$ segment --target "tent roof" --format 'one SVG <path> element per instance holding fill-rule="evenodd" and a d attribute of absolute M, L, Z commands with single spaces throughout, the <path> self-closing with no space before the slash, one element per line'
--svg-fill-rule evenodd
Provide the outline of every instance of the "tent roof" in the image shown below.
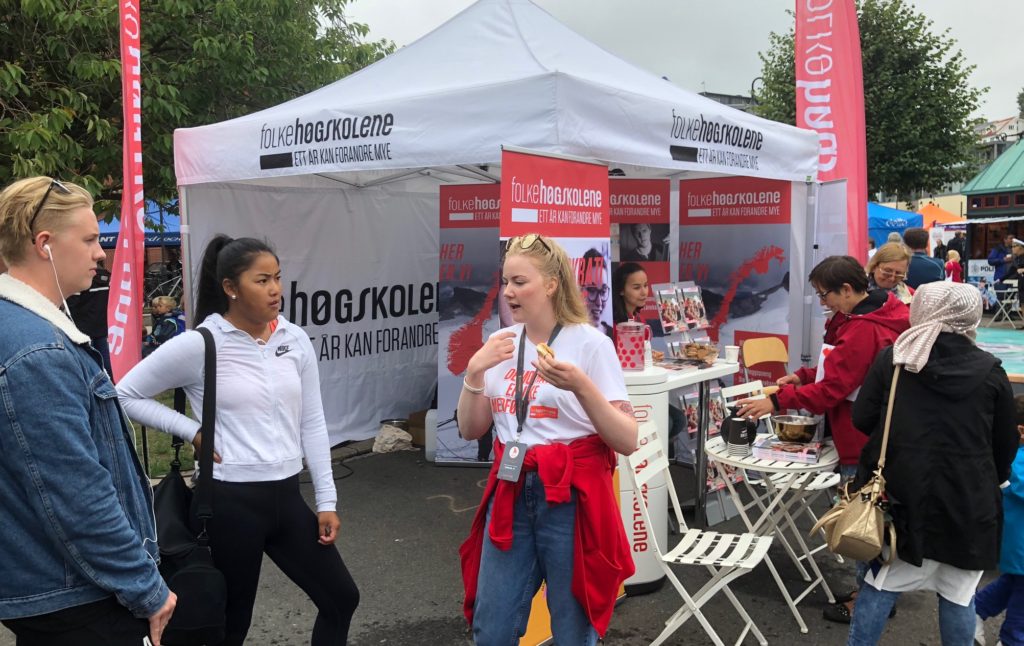
<path fill-rule="evenodd" d="M 929 227 L 935 224 L 957 223 L 966 221 L 966 218 L 949 212 L 934 204 L 927 204 L 918 211 L 923 217 L 924 223 Z"/>
<path fill-rule="evenodd" d="M 869 228 L 898 228 L 903 229 L 914 226 L 921 226 L 924 218 L 919 214 L 914 212 L 902 210 L 884 206 L 874 202 L 868 202 L 868 212 Z"/>
<path fill-rule="evenodd" d="M 961 193 L 965 195 L 1011 191 L 1024 188 L 1024 137 L 1015 144 L 1005 151 L 963 187 Z"/>
<path fill-rule="evenodd" d="M 291 176 L 498 163 L 501 146 L 506 144 L 647 168 L 757 176 L 803 181 L 816 177 L 818 146 L 816 133 L 749 115 L 684 90 L 613 55 L 580 36 L 528 0 L 480 0 L 432 32 L 373 65 L 302 97 L 232 121 L 175 131 L 175 166 L 179 185 Z"/>

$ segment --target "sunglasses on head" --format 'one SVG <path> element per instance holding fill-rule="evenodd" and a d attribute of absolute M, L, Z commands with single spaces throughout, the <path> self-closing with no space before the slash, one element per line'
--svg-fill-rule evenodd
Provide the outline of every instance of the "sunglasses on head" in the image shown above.
<path fill-rule="evenodd" d="M 544 241 L 540 234 L 529 234 L 515 237 L 509 240 L 506 247 L 506 251 L 510 250 L 517 247 L 523 250 L 528 250 L 539 242 L 549 254 L 552 251 L 550 246 Z"/>
<path fill-rule="evenodd" d="M 50 193 L 55 190 L 59 193 L 65 195 L 71 195 L 72 191 L 65 185 L 58 180 L 51 178 L 51 182 L 39 203 L 35 209 L 29 223 L 29 230 L 32 231 L 36 220 L 41 212 L 44 205 Z"/>

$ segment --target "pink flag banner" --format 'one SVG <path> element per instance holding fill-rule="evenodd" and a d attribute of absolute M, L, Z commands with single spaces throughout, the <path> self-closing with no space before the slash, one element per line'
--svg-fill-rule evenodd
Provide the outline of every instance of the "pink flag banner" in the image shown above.
<path fill-rule="evenodd" d="M 120 229 L 111 274 L 110 293 L 107 316 L 112 378 L 116 381 L 141 360 L 144 256 L 144 201 L 141 133 L 141 65 L 139 4 L 134 0 L 121 0 L 119 10 L 120 48 L 122 68 L 123 117 L 124 126 L 123 145 L 123 187 Z"/>
<path fill-rule="evenodd" d="M 854 0 L 796 0 L 795 60 L 796 64 L 796 126 L 816 131 L 820 139 L 818 181 L 847 180 L 848 253 L 864 262 L 867 250 L 867 178 L 863 75 L 858 22 Z"/>

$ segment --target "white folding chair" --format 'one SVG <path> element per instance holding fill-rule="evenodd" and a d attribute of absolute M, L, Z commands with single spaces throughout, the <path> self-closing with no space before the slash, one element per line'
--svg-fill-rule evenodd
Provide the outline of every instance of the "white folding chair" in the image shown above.
<path fill-rule="evenodd" d="M 1018 329 L 1012 317 L 1014 313 L 1020 314 L 1018 291 L 1019 287 L 1009 287 L 1004 290 L 996 292 L 998 299 L 997 311 L 991 320 L 990 325 L 996 324 L 1002 321 L 1008 322 L 1014 329 Z"/>
<path fill-rule="evenodd" d="M 743 630 L 735 644 L 742 644 L 748 633 L 753 633 L 759 644 L 765 646 L 768 642 L 728 586 L 731 581 L 747 573 L 764 560 L 772 541 L 772 537 L 760 537 L 752 533 L 730 534 L 687 528 L 681 512 L 680 504 L 671 478 L 668 459 L 654 424 L 642 423 L 639 430 L 639 448 L 628 459 L 635 498 L 647 527 L 653 527 L 645 496 L 639 494 L 651 480 L 660 475 L 664 477 L 674 512 L 680 523 L 680 541 L 667 553 L 652 534 L 652 543 L 662 569 L 683 600 L 683 605 L 665 623 L 665 628 L 650 646 L 658 646 L 689 619 L 694 616 L 716 646 L 725 646 L 701 609 L 719 591 L 724 594 L 744 622 Z M 711 579 L 693 595 L 688 592 L 671 568 L 672 564 L 705 566 L 711 574 Z"/>

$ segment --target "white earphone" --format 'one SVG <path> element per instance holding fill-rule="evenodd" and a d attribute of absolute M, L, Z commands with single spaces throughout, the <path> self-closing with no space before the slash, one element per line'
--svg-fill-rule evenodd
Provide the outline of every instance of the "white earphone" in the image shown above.
<path fill-rule="evenodd" d="M 42 248 L 47 252 L 47 256 L 52 262 L 52 252 L 49 244 L 47 243 L 48 244 L 44 244 Z"/>

